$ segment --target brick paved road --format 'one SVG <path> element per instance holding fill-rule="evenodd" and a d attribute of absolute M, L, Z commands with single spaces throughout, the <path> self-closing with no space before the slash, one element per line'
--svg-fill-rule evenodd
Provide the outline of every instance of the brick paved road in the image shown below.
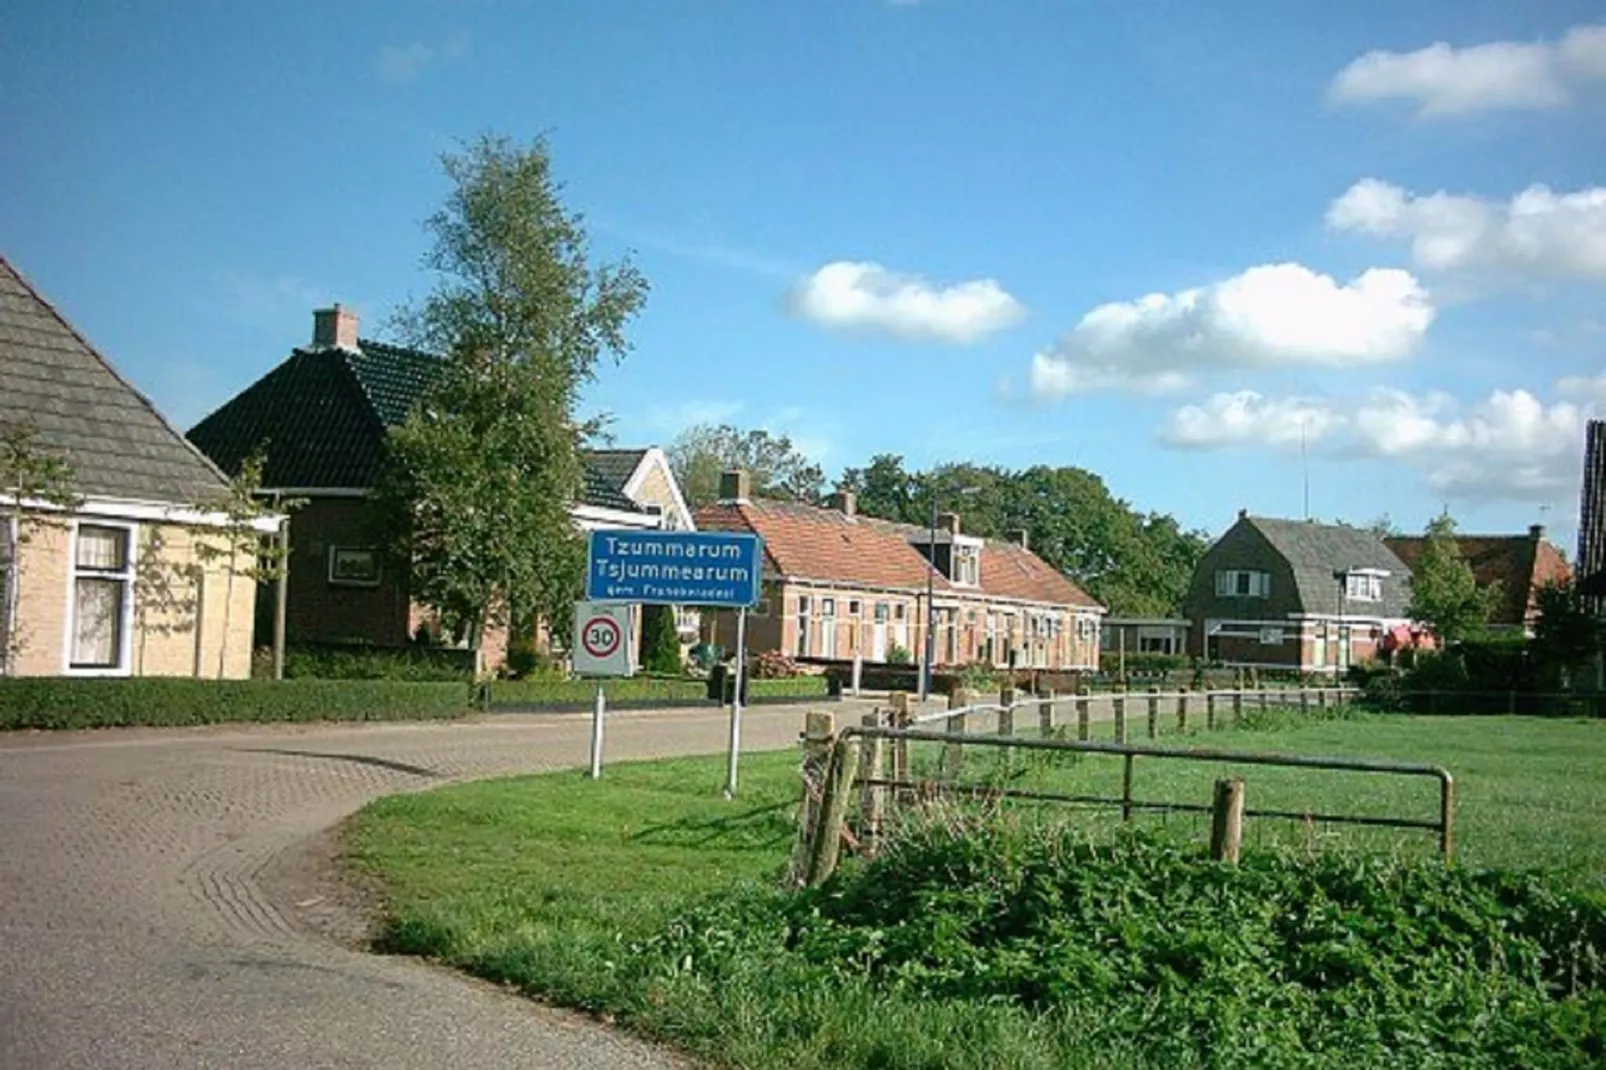
<path fill-rule="evenodd" d="M 303 726 L 0 736 L 0 1068 L 22 1070 L 211 1067 L 333 1068 L 662 1067 L 676 1065 L 667 1055 L 583 1019 L 536 1005 L 417 962 L 366 955 L 313 932 L 297 903 L 283 902 L 277 875 L 309 840 L 373 798 L 462 778 L 583 765 L 589 721 L 573 716 L 505 717 L 451 725 Z M 609 759 L 717 752 L 723 747 L 725 722 L 717 710 L 614 714 L 608 739 Z M 743 742 L 754 750 L 793 743 L 802 725 L 798 708 L 750 710 Z"/>

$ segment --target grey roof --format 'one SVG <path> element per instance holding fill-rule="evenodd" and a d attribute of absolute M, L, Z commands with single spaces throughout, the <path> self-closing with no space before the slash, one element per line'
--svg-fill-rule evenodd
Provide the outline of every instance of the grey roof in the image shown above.
<path fill-rule="evenodd" d="M 1254 526 L 1291 567 L 1305 612 L 1330 614 L 1339 612 L 1339 589 L 1334 570 L 1377 569 L 1390 573 L 1383 583 L 1383 603 L 1365 603 L 1365 611 L 1387 617 L 1403 617 L 1410 598 L 1409 587 L 1410 570 L 1376 534 L 1364 529 L 1294 520 L 1248 517 L 1247 522 Z M 1347 613 L 1361 610 L 1360 605 L 1345 606 Z"/>
<path fill-rule="evenodd" d="M 623 493 L 625 486 L 639 467 L 647 452 L 645 449 L 625 449 L 611 448 L 586 450 L 583 455 L 589 467 L 608 482 L 614 490 Z"/>
<path fill-rule="evenodd" d="M 185 506 L 221 496 L 226 482 L 216 468 L 162 417 L 150 401 L 130 384 L 21 275 L 4 257 L 0 257 L 0 424 L 33 423 L 43 442 L 63 452 L 73 467 L 80 494 Z"/>

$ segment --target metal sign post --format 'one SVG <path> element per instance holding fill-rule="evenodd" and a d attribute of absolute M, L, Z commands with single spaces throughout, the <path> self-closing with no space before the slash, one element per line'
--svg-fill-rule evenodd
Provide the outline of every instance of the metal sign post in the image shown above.
<path fill-rule="evenodd" d="M 573 653 L 574 669 L 578 675 L 599 677 L 592 721 L 590 747 L 590 774 L 593 779 L 600 778 L 602 770 L 603 741 L 606 700 L 602 678 L 631 676 L 633 668 L 631 650 L 631 607 L 622 605 L 602 605 L 583 601 L 576 603 L 574 633 L 576 640 Z"/>
<path fill-rule="evenodd" d="M 726 798 L 735 798 L 738 785 L 738 769 L 742 705 L 742 694 L 745 682 L 746 607 L 738 609 L 737 626 L 737 651 L 733 695 L 729 727 L 728 777 L 725 792 Z"/>

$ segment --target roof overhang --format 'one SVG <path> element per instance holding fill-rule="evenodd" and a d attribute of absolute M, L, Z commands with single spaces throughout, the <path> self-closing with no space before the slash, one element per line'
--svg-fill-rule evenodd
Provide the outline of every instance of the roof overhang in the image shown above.
<path fill-rule="evenodd" d="M 22 499 L 21 508 L 30 513 L 44 513 L 75 517 L 94 517 L 110 519 L 139 521 L 197 527 L 227 528 L 235 524 L 226 513 L 186 505 L 86 495 L 74 509 L 65 509 L 55 503 L 32 499 Z M 286 517 L 282 514 L 268 513 L 246 521 L 246 526 L 260 533 L 271 534 L 277 532 Z M 0 495 L 0 504 L 10 504 L 15 500 Z"/>
<path fill-rule="evenodd" d="M 661 527 L 661 517 L 653 514 L 631 512 L 581 504 L 570 506 L 569 512 L 572 519 L 584 530 L 599 529 L 630 529 L 649 530 Z"/>

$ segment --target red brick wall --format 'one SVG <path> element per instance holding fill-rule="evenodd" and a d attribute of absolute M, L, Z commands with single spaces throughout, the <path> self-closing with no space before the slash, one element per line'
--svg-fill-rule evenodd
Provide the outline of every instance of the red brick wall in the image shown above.
<path fill-rule="evenodd" d="M 291 516 L 291 545 L 287 615 L 287 636 L 293 641 L 365 641 L 387 645 L 400 645 L 409 641 L 409 606 L 404 585 L 382 568 L 379 585 L 368 587 L 329 584 L 329 547 L 365 547 L 362 499 L 315 498 Z"/>

